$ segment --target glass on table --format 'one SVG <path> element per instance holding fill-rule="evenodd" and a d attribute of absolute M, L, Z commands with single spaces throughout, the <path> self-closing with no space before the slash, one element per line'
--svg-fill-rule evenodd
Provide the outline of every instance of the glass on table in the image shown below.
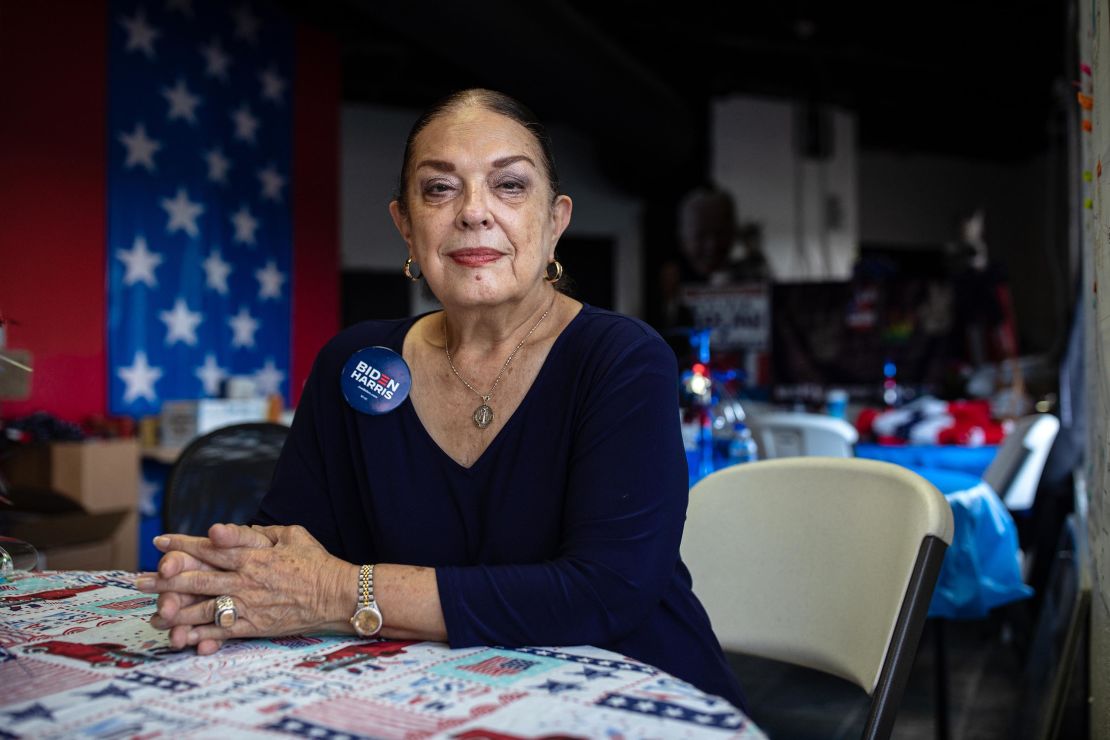
<path fill-rule="evenodd" d="M 6 536 L 0 536 L 0 577 L 4 577 L 19 571 L 28 571 L 34 569 L 38 564 L 38 553 L 34 546 L 22 540 Z"/>

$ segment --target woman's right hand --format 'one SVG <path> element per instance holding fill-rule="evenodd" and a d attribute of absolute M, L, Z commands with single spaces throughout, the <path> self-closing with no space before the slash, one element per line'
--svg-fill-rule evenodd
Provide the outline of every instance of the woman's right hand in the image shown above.
<path fill-rule="evenodd" d="M 158 626 L 170 629 L 170 646 L 177 648 L 195 644 L 203 655 L 216 650 L 224 639 L 232 638 L 271 637 L 319 630 L 349 632 L 350 605 L 357 600 L 357 567 L 331 555 L 304 528 L 296 525 L 251 528 L 235 525 L 215 525 L 207 538 L 168 534 L 156 544 L 166 552 L 157 577 L 145 576 L 135 581 L 139 591 L 160 593 Z M 238 616 L 229 627 L 214 624 L 216 596 L 231 596 Z"/>
<path fill-rule="evenodd" d="M 210 528 L 208 538 L 194 538 L 198 543 L 193 555 L 182 550 L 171 549 L 173 541 L 179 536 L 160 535 L 154 539 L 155 546 L 165 554 L 160 560 L 157 570 L 158 576 L 163 579 L 172 578 L 188 571 L 211 571 L 221 569 L 211 561 L 221 561 L 223 556 L 212 554 L 212 549 L 227 549 L 237 547 L 271 547 L 274 543 L 266 533 L 266 528 L 258 526 L 249 527 L 238 525 L 217 523 Z M 208 596 L 181 592 L 170 591 L 159 594 L 156 613 L 151 617 L 151 623 L 156 629 L 169 630 L 182 610 L 206 600 Z M 214 654 L 223 645 L 223 640 L 205 639 L 197 643 L 198 655 Z"/>

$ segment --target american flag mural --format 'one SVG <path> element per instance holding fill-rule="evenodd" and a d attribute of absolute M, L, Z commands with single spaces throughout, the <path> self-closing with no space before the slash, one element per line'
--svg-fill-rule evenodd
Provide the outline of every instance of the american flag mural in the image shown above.
<path fill-rule="evenodd" d="M 263 3 L 228 3 L 199 0 L 112 0 L 108 5 L 107 204 L 107 341 L 109 412 L 137 416 L 159 412 L 163 401 L 219 395 L 222 382 L 231 376 L 250 376 L 262 394 L 278 393 L 290 402 L 290 337 L 292 278 L 292 91 L 294 28 L 278 11 Z"/>

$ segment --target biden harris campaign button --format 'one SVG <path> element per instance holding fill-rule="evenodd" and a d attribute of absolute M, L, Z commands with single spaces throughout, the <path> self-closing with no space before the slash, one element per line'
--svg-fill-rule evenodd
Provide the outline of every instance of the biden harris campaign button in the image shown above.
<path fill-rule="evenodd" d="M 407 398 L 411 385 L 411 373 L 407 364 L 399 354 L 387 347 L 375 346 L 362 349 L 352 355 L 345 365 L 340 379 L 343 395 L 350 406 L 360 413 L 379 415 L 393 411 Z"/>

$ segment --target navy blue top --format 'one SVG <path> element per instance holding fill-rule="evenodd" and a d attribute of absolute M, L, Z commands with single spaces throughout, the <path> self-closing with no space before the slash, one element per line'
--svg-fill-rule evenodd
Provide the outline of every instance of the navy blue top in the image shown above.
<path fill-rule="evenodd" d="M 644 661 L 744 708 L 744 700 L 678 554 L 688 497 L 688 474 L 679 426 L 675 356 L 655 331 L 640 321 L 586 305 L 555 341 L 533 385 L 491 444 L 470 468 L 461 467 L 430 438 L 408 399 L 394 412 L 374 417 L 356 412 L 343 399 L 339 380 L 345 361 L 359 349 L 380 344 L 401 353 L 404 338 L 416 319 L 365 322 L 343 331 L 321 350 L 306 386 L 268 494 L 256 518 L 264 524 L 303 524 L 331 553 L 353 563 L 384 562 L 434 567 L 449 640 L 452 647 L 596 645 Z"/>

